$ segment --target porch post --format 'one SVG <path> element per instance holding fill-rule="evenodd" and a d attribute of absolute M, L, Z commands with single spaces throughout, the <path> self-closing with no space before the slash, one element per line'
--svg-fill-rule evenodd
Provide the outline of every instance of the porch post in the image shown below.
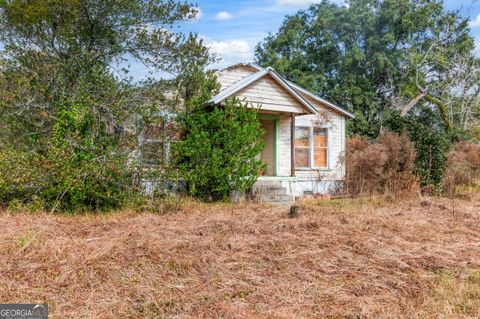
<path fill-rule="evenodd" d="M 291 159 L 291 176 L 294 177 L 295 175 L 295 115 L 293 112 L 291 115 Z"/>

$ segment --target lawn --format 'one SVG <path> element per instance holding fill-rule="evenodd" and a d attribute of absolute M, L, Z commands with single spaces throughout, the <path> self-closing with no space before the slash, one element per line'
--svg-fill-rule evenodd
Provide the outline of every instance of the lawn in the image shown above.
<path fill-rule="evenodd" d="M 300 204 L 300 217 L 288 218 L 288 207 L 248 203 L 235 206 L 224 204 L 206 204 L 187 202 L 173 212 L 166 214 L 124 212 L 115 214 L 71 216 L 67 215 L 4 213 L 0 215 L 2 230 L 0 234 L 0 299 L 2 303 L 25 303 L 48 302 L 52 318 L 475 318 L 480 316 L 480 195 L 455 201 L 439 198 L 421 199 L 417 198 L 397 199 L 374 198 L 334 200 L 329 202 L 307 202 Z"/>

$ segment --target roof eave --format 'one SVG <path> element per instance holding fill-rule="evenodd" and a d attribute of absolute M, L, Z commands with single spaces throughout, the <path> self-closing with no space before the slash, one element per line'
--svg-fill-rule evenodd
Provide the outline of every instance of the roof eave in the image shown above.
<path fill-rule="evenodd" d="M 287 81 L 280 76 L 276 71 L 271 68 L 264 69 L 257 66 L 254 67 L 260 71 L 253 74 L 228 87 L 212 98 L 208 103 L 211 104 L 216 104 L 220 103 L 246 87 L 251 84 L 268 74 L 272 76 L 280 85 L 297 99 L 306 109 L 310 114 L 314 114 L 318 111 L 307 101 L 290 86 Z"/>
<path fill-rule="evenodd" d="M 325 104 L 333 109 L 349 118 L 354 119 L 355 117 L 353 114 L 334 104 L 318 96 L 303 88 L 292 82 L 285 79 L 279 75 L 283 80 L 287 82 L 288 85 L 293 87 L 293 89 L 299 90 L 303 93 L 320 102 L 324 104 Z M 263 70 L 264 68 L 255 63 L 250 63 L 249 65 L 258 70 Z M 270 69 L 274 71 L 274 72 L 278 74 L 274 69 L 269 67 L 268 69 Z M 317 112 L 319 111 L 313 106 Z"/>
<path fill-rule="evenodd" d="M 314 99 L 326 105 L 349 118 L 354 119 L 355 115 L 328 101 L 318 96 L 299 86 L 292 82 L 288 81 L 291 86 Z"/>

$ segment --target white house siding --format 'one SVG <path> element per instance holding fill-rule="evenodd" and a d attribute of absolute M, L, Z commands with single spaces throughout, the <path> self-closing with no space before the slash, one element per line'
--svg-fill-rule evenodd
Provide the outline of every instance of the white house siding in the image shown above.
<path fill-rule="evenodd" d="M 342 159 L 345 149 L 345 117 L 330 112 L 330 119 L 328 123 L 322 124 L 318 123 L 318 115 L 309 115 L 296 117 L 296 126 L 323 126 L 328 128 L 328 168 L 315 170 L 302 170 L 298 169 L 294 172 L 297 179 L 296 187 L 299 194 L 306 192 L 319 193 L 331 193 L 339 186 L 344 178 L 345 173 Z"/>
<path fill-rule="evenodd" d="M 269 75 L 258 80 L 236 93 L 235 96 L 249 103 L 254 108 L 259 108 L 264 111 L 273 112 L 284 112 L 300 114 L 305 112 L 305 106 L 304 106 Z M 259 71 L 248 66 L 240 65 L 235 67 L 223 70 L 218 73 L 217 72 L 218 80 L 222 87 L 223 90 L 244 78 Z"/>
<path fill-rule="evenodd" d="M 238 66 L 236 67 L 228 68 L 217 73 L 217 80 L 221 85 L 223 90 L 237 82 L 243 78 L 259 71 L 249 66 Z"/>
<path fill-rule="evenodd" d="M 279 129 L 277 149 L 277 176 L 291 176 L 291 139 L 290 135 L 291 129 L 291 122 L 290 115 L 281 115 L 279 118 Z"/>
<path fill-rule="evenodd" d="M 261 106 L 261 108 L 271 114 L 279 115 L 279 125 L 277 151 L 277 176 L 286 178 L 281 180 L 283 187 L 287 189 L 289 194 L 296 196 L 300 196 L 307 192 L 318 193 L 330 193 L 337 189 L 344 179 L 345 169 L 342 160 L 345 149 L 345 116 L 309 96 L 299 93 L 305 99 L 320 110 L 319 114 L 311 115 L 298 115 L 305 112 L 304 106 L 274 80 L 269 75 L 253 83 L 234 95 L 249 102 L 255 107 Z M 296 126 L 324 126 L 329 128 L 328 134 L 329 138 L 328 161 L 330 166 L 326 169 L 316 170 L 295 170 L 295 178 L 291 178 L 291 113 L 296 113 Z M 240 65 L 218 72 L 218 79 L 224 89 L 245 77 L 259 71 L 247 65 Z M 322 121 L 318 116 L 326 116 L 326 120 Z"/>
<path fill-rule="evenodd" d="M 295 170 L 296 181 L 287 180 L 283 182 L 284 186 L 292 192 L 296 196 L 300 196 L 307 192 L 324 194 L 334 192 L 341 185 L 345 175 L 345 168 L 342 162 L 345 149 L 345 117 L 337 113 L 329 111 L 329 122 L 321 124 L 319 122 L 319 115 L 305 115 L 296 117 L 296 126 L 323 126 L 328 127 L 328 147 L 328 156 L 329 166 L 327 169 L 313 170 Z M 291 159 L 290 116 L 285 115 L 280 117 L 280 123 L 278 147 L 278 176 L 291 176 Z"/>

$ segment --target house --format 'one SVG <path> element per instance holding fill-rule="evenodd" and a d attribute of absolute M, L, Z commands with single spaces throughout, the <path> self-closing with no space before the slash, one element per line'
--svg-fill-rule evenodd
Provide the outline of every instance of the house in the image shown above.
<path fill-rule="evenodd" d="M 351 113 L 285 79 L 271 68 L 262 68 L 254 64 L 237 64 L 219 71 L 217 75 L 221 86 L 221 91 L 209 101 L 214 104 L 222 104 L 227 98 L 236 97 L 247 102 L 250 107 L 259 109 L 259 119 L 266 132 L 264 139 L 266 146 L 258 157 L 268 165 L 253 187 L 254 194 L 268 201 L 291 202 L 295 197 L 307 194 L 325 194 L 334 192 L 341 186 L 345 177 L 345 167 L 342 160 L 346 143 L 346 120 L 354 118 Z"/>

